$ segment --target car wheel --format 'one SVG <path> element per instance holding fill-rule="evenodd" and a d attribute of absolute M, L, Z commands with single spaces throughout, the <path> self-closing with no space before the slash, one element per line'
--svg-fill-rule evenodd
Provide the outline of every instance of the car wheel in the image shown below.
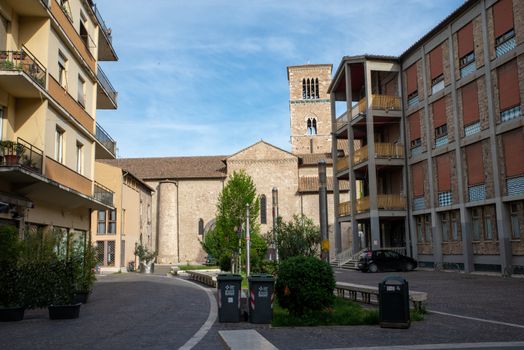
<path fill-rule="evenodd" d="M 369 264 L 368 271 L 374 273 L 378 271 L 378 266 L 375 264 L 371 264 L 370 266 Z"/>
<path fill-rule="evenodd" d="M 410 271 L 414 270 L 414 265 L 412 263 L 408 262 L 405 264 L 404 271 Z"/>

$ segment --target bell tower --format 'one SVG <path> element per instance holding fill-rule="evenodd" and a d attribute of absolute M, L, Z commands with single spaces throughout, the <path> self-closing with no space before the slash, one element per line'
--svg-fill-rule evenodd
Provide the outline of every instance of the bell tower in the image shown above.
<path fill-rule="evenodd" d="M 331 109 L 330 98 L 326 91 L 331 83 L 332 71 L 332 64 L 306 64 L 308 65 L 291 66 L 287 67 L 288 79 L 290 95 L 290 121 L 292 154 L 327 153 L 331 153 Z"/>

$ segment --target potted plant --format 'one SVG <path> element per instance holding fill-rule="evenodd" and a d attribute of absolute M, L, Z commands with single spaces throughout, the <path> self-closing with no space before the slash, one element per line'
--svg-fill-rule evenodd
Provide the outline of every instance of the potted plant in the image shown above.
<path fill-rule="evenodd" d="M 86 248 L 82 255 L 82 263 L 80 267 L 77 272 L 76 283 L 74 298 L 74 302 L 79 302 L 84 304 L 87 302 L 89 294 L 91 293 L 93 285 L 96 279 L 95 274 L 95 268 L 97 263 L 96 254 L 95 248 L 89 244 Z"/>
<path fill-rule="evenodd" d="M 10 226 L 0 227 L 0 317 L 0 321 L 19 321 L 23 319 L 25 310 L 24 303 L 24 295 L 20 276 L 21 271 L 18 265 L 21 247 L 18 237 L 18 230 L 14 227 Z"/>
<path fill-rule="evenodd" d="M 157 256 L 157 252 L 151 251 L 140 242 L 140 243 L 135 246 L 135 250 L 134 254 L 139 258 L 139 271 L 142 273 L 154 273 L 154 260 Z"/>
<path fill-rule="evenodd" d="M 6 165 L 17 165 L 20 158 L 25 150 L 23 146 L 17 143 L 12 141 L 7 140 L 0 142 L 0 148 L 1 146 L 3 156 L 5 160 Z"/>

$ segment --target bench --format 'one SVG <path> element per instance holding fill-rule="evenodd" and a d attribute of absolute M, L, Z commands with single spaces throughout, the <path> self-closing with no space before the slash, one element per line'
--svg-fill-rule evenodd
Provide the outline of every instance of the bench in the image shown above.
<path fill-rule="evenodd" d="M 217 285 L 217 281 L 216 274 L 212 274 L 208 272 L 205 272 L 193 270 L 189 270 L 185 272 L 188 274 L 190 279 L 194 280 L 212 287 L 216 287 Z"/>
<path fill-rule="evenodd" d="M 378 287 L 342 282 L 336 282 L 335 292 L 338 296 L 367 304 L 379 304 L 379 296 Z M 409 291 L 409 298 L 415 310 L 422 311 L 425 309 L 425 304 L 427 300 L 427 293 L 414 291 Z"/>

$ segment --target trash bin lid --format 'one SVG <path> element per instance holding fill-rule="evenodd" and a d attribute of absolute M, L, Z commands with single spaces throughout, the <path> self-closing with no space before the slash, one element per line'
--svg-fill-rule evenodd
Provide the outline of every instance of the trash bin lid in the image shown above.
<path fill-rule="evenodd" d="M 269 274 L 252 274 L 248 277 L 248 281 L 251 282 L 274 282 L 274 278 L 273 275 Z"/>
<path fill-rule="evenodd" d="M 240 281 L 242 280 L 242 276 L 238 274 L 218 274 L 217 277 L 217 281 Z"/>
<path fill-rule="evenodd" d="M 403 277 L 397 276 L 386 276 L 383 280 L 381 284 L 394 285 L 398 285 L 407 284 L 407 282 Z"/>

